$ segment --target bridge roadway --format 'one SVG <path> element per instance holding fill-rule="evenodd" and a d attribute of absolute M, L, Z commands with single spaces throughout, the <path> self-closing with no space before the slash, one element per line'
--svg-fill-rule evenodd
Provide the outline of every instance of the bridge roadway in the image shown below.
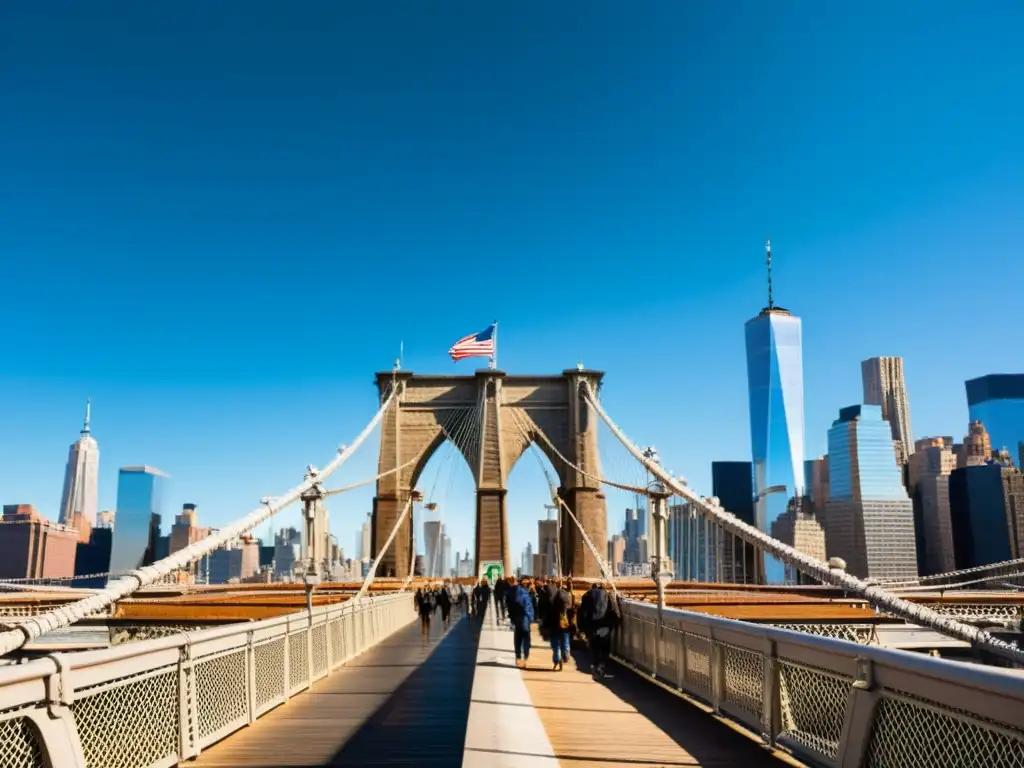
<path fill-rule="evenodd" d="M 784 765 L 767 750 L 669 692 L 618 666 L 601 683 L 591 679 L 586 651 L 573 651 L 574 661 L 561 674 L 551 671 L 551 651 L 536 633 L 528 670 L 515 669 L 511 630 L 496 625 L 490 613 L 482 622 L 455 615 L 447 632 L 435 616 L 428 637 L 423 637 L 417 620 L 274 711 L 203 752 L 193 764 L 212 768 L 289 766 L 402 765 L 489 768 L 689 766 L 764 768 Z"/>

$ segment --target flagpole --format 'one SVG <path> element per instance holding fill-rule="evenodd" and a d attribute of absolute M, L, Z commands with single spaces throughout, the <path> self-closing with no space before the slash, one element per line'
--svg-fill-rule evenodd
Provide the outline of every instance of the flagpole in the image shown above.
<path fill-rule="evenodd" d="M 490 358 L 489 364 L 489 368 L 493 370 L 496 369 L 498 334 L 498 322 L 496 319 L 493 324 L 494 328 L 493 337 L 493 352 Z"/>

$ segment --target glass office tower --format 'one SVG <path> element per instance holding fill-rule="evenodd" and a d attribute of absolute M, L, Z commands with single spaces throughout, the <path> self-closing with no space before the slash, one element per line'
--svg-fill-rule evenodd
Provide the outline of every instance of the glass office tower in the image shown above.
<path fill-rule="evenodd" d="M 156 543 L 154 539 L 154 532 L 158 537 L 165 487 L 170 476 L 154 468 L 146 466 L 124 467 L 119 470 L 118 488 L 110 566 L 110 572 L 121 572 L 133 570 L 153 561 Z"/>
<path fill-rule="evenodd" d="M 758 529 L 770 534 L 772 523 L 786 511 L 789 498 L 803 494 L 804 468 L 804 425 L 801 320 L 790 312 L 770 304 L 745 326 L 755 519 Z M 763 581 L 778 585 L 784 582 L 785 574 L 783 564 L 766 555 L 763 565 Z"/>
<path fill-rule="evenodd" d="M 993 450 L 1007 449 L 1018 467 L 1024 466 L 1024 374 L 992 374 L 965 381 L 970 421 L 980 420 L 988 432 Z"/>
<path fill-rule="evenodd" d="M 918 576 L 913 506 L 903 483 L 902 472 L 897 463 L 890 425 L 883 420 L 880 405 L 863 404 L 842 408 L 828 433 L 830 495 L 826 507 L 827 554 L 845 559 L 848 572 L 860 578 L 893 579 L 912 579 Z"/>

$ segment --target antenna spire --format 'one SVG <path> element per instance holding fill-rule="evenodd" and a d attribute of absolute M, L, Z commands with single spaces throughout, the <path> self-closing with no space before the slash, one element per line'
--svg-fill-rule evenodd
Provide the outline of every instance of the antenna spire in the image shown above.
<path fill-rule="evenodd" d="M 81 434 L 84 436 L 90 434 L 91 412 L 91 396 L 87 400 L 84 424 Z"/>
<path fill-rule="evenodd" d="M 768 299 L 768 309 L 774 309 L 772 284 L 771 261 L 771 244 L 770 239 L 767 239 L 765 246 L 766 257 L 767 275 Z"/>

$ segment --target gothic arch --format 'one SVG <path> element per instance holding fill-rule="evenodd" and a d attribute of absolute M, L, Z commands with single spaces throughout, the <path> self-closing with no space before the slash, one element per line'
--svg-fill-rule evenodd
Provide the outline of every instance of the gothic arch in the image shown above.
<path fill-rule="evenodd" d="M 599 475 L 596 427 L 579 395 L 581 381 L 588 381 L 596 392 L 603 376 L 599 371 L 568 370 L 557 376 L 508 376 L 503 372 L 487 368 L 469 376 L 424 376 L 402 371 L 376 374 L 381 397 L 392 383 L 399 387 L 397 403 L 383 418 L 379 463 L 380 473 L 399 465 L 405 468 L 378 481 L 373 513 L 373 549 L 375 554 L 390 534 L 428 460 L 452 433 L 451 425 L 470 418 L 474 440 L 456 447 L 469 464 L 476 488 L 476 563 L 500 561 L 511 571 L 505 503 L 506 485 L 510 471 L 534 442 L 548 458 L 558 477 L 560 493 L 594 541 L 606 541 L 607 527 L 604 495 L 586 475 Z M 563 526 L 563 560 L 576 575 L 600 576 L 599 567 L 574 526 Z M 384 554 L 378 575 L 406 576 L 413 542 L 412 529 L 407 518 L 389 551 Z M 561 459 L 559 453 L 588 474 L 578 472 Z"/>

